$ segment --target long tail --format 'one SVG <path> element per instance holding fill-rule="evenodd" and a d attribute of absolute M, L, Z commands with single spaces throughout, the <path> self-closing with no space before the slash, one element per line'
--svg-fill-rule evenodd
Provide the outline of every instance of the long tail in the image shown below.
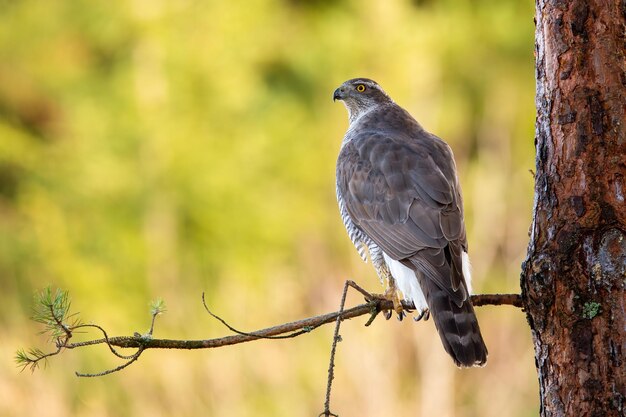
<path fill-rule="evenodd" d="M 477 319 L 472 305 L 469 299 L 465 301 L 459 306 L 451 299 L 447 292 L 439 288 L 436 283 L 428 279 L 421 279 L 420 283 L 436 327 L 445 349 L 453 359 L 457 366 L 462 367 L 482 366 L 486 363 L 488 352 L 482 337 Z"/>

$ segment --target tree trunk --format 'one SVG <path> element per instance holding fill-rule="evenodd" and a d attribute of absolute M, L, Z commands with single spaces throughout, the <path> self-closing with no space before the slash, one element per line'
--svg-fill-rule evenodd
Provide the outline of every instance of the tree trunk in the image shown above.
<path fill-rule="evenodd" d="M 537 80 L 536 163 L 534 215 L 527 258 L 524 263 L 521 282 L 523 299 L 534 342 L 541 397 L 541 416 L 626 416 L 626 190 L 626 103 L 625 40 L 626 0 L 536 0 L 536 76 Z"/>

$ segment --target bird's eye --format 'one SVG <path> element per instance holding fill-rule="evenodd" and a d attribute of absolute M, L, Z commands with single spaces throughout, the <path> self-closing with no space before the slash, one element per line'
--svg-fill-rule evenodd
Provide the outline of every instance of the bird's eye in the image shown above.
<path fill-rule="evenodd" d="M 364 92 L 366 89 L 365 85 L 361 84 L 359 84 L 356 86 L 356 90 L 359 92 Z"/>

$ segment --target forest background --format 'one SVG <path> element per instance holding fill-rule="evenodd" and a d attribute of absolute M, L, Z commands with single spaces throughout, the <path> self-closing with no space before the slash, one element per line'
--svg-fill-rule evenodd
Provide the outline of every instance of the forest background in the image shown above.
<path fill-rule="evenodd" d="M 376 293 L 381 290 L 372 267 L 362 263 L 345 233 L 335 202 L 334 164 L 348 120 L 342 104 L 332 102 L 332 90 L 347 79 L 361 76 L 375 79 L 426 128 L 446 140 L 454 150 L 464 192 L 475 292 L 519 292 L 520 264 L 525 255 L 531 217 L 534 157 L 533 3 L 526 1 L 472 0 L 300 1 L 296 0 L 210 1 L 4 1 L 0 1 L 0 330 L 0 416 L 122 416 L 315 416 L 322 411 L 332 326 L 286 341 L 262 341 L 210 351 L 149 351 L 129 369 L 103 378 L 77 379 L 73 371 L 96 372 L 119 365 L 105 347 L 68 352 L 33 374 L 19 371 L 13 359 L 17 348 L 46 345 L 37 325 L 29 320 L 34 293 L 48 285 L 68 290 L 82 320 L 103 325 L 111 335 L 128 335 L 149 329 L 149 300 L 164 298 L 169 310 L 157 320 L 155 337 L 204 339 L 229 333 L 203 310 L 200 297 L 203 290 L 212 309 L 240 329 L 249 330 L 336 310 L 344 280 L 352 279 Z M 490 356 L 485 369 L 457 370 L 443 350 L 432 323 L 378 319 L 367 329 L 362 317 L 343 324 L 331 409 L 343 416 L 535 416 L 538 411 L 538 392 L 530 334 L 523 312 L 508 306 L 477 308 Z M 351 295 L 348 302 L 361 303 L 361 297 Z"/>

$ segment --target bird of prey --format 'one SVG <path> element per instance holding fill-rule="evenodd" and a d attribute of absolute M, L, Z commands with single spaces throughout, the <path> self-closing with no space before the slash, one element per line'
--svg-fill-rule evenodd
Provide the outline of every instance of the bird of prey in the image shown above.
<path fill-rule="evenodd" d="M 341 216 L 351 240 L 365 261 L 367 250 L 381 281 L 388 286 L 387 295 L 394 300 L 397 311 L 401 309 L 397 293 L 398 289 L 407 301 L 412 301 L 419 317 L 431 315 L 445 349 L 459 367 L 481 366 L 485 364 L 488 352 L 483 340 L 470 298 L 471 280 L 461 192 L 452 151 L 444 141 L 425 130 L 409 113 L 394 102 L 375 81 L 363 77 L 346 81 L 334 91 L 333 100 L 342 100 L 349 113 L 349 127 L 342 141 L 336 168 L 336 191 Z"/>

